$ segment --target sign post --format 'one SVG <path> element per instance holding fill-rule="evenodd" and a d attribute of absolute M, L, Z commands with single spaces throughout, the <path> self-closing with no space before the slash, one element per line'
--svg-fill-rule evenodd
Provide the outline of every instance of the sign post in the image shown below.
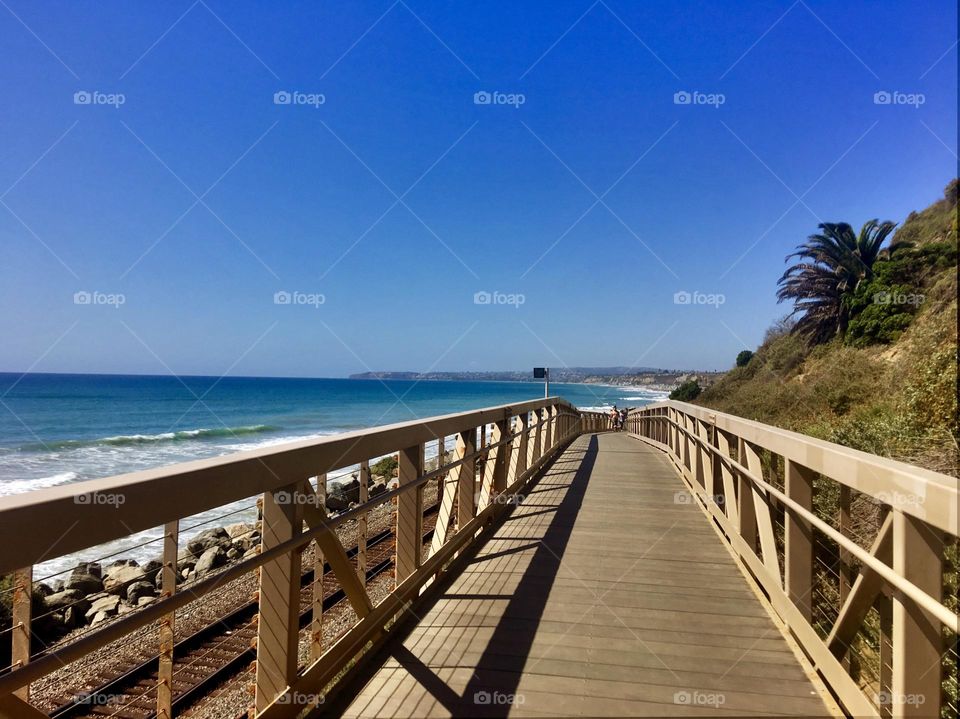
<path fill-rule="evenodd" d="M 541 367 L 535 367 L 533 370 L 533 375 L 535 379 L 544 379 L 545 383 L 545 398 L 550 397 L 549 382 L 549 368 Z"/>

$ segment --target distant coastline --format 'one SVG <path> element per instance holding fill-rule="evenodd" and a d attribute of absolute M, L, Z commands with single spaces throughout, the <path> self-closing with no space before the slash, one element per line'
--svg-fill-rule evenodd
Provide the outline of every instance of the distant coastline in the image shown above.
<path fill-rule="evenodd" d="M 605 368 L 584 367 L 580 368 L 551 368 L 551 382 L 559 384 L 581 384 L 669 392 L 683 382 L 695 378 L 701 386 L 709 386 L 726 373 L 707 371 L 609 367 Z M 530 372 L 508 371 L 454 372 L 370 371 L 351 375 L 347 378 L 353 380 L 426 381 L 523 382 L 537 382 Z"/>

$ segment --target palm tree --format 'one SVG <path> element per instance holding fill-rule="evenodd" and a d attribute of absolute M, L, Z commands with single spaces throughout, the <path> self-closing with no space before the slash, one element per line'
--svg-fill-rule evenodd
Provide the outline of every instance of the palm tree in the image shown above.
<path fill-rule="evenodd" d="M 883 244 L 895 228 L 896 223 L 874 219 L 865 223 L 857 235 L 848 223 L 823 223 L 819 225 L 820 233 L 812 235 L 791 254 L 787 256 L 786 261 L 797 258 L 797 262 L 788 268 L 778 282 L 778 303 L 791 299 L 794 303 L 792 315 L 803 314 L 792 330 L 814 344 L 825 342 L 845 332 L 849 319 L 848 299 L 862 282 L 872 280 L 873 266 L 878 259 L 887 259 L 896 251 L 909 243 L 892 243 L 884 249 Z"/>

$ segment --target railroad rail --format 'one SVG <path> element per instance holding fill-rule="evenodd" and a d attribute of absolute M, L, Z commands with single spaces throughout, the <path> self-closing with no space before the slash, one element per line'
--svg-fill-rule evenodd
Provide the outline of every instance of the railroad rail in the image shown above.
<path fill-rule="evenodd" d="M 133 667 L 121 677 L 131 716 L 170 719 L 183 702 L 200 691 L 188 685 L 210 681 L 191 675 L 189 646 L 216 658 L 200 674 L 214 674 L 248 661 L 251 643 L 256 654 L 255 711 L 289 704 L 283 696 L 297 676 L 333 675 L 364 648 L 424 585 L 443 573 L 445 563 L 467 547 L 469 538 L 505 509 L 505 500 L 554 456 L 564 443 L 589 426 L 600 430 L 606 419 L 591 413 L 583 414 L 560 398 L 547 399 L 426 419 L 70 485 L 3 499 L 0 517 L 0 574 L 15 574 L 12 635 L 13 663 L 0 677 L 0 716 L 47 717 L 30 704 L 30 683 L 141 628 L 157 624 L 161 628 L 157 654 L 148 667 Z M 156 602 L 125 615 L 51 651 L 31 652 L 30 591 L 34 564 L 52 558 L 44 543 L 62 557 L 158 526 L 163 526 L 162 597 Z M 176 574 L 180 521 L 254 496 L 263 496 L 261 552 L 180 589 Z M 174 646 L 176 612 L 227 583 L 257 570 L 260 585 L 255 616 L 230 644 L 248 643 L 241 660 L 218 650 L 203 631 Z M 301 553 L 310 543 L 360 620 L 329 648 L 323 644 L 322 617 L 333 596 L 315 581 L 302 585 Z M 395 504 L 391 558 L 379 559 L 372 537 L 352 555 L 339 542 L 335 529 L 355 519 L 364 527 L 369 511 L 387 503 Z M 335 516 L 326 513 L 325 483 L 316 478 L 357 467 L 360 489 L 359 505 Z M 399 457 L 398 487 L 371 498 L 367 496 L 371 460 L 390 455 Z M 396 584 L 386 599 L 374 606 L 365 591 L 369 572 L 383 568 L 386 560 L 392 567 Z M 446 477 L 434 518 L 424 509 L 423 491 L 427 483 Z M 303 631 L 309 640 L 311 659 L 303 670 L 299 668 L 298 647 Z M 428 447 L 440 457 L 436 470 L 424 469 Z M 61 706 L 57 716 L 76 715 L 82 708 Z M 428 547 L 422 544 L 426 524 L 435 523 Z M 89 706 L 91 714 L 119 714 L 115 704 L 105 711 Z M 90 497 L 120 497 L 123 503 L 88 501 Z M 444 443 L 453 435 L 456 441 L 451 462 Z"/>
<path fill-rule="evenodd" d="M 258 571 L 258 603 L 245 638 L 256 656 L 254 713 L 266 719 L 292 718 L 322 705 L 327 694 L 349 685 L 351 675 L 412 622 L 410 610 L 438 595 L 493 534 L 489 531 L 555 461 L 560 468 L 549 476 L 575 476 L 581 492 L 596 464 L 605 503 L 616 502 L 616 492 L 648 491 L 677 481 L 676 503 L 694 502 L 805 656 L 801 662 L 820 678 L 848 717 L 932 717 L 948 711 L 958 692 L 948 670 L 956 660 L 957 602 L 942 589 L 956 578 L 958 490 L 955 478 L 693 405 L 669 401 L 630 411 L 623 438 L 599 443 L 614 450 L 631 437 L 648 445 L 635 473 L 624 462 L 640 454 L 625 451 L 617 462 L 566 448 L 578 438 L 577 447 L 597 445 L 595 434 L 611 429 L 605 414 L 580 411 L 560 398 L 546 399 L 443 416 L 28 493 L 0 501 L 0 574 L 14 574 L 12 665 L 0 678 L 0 716 L 29 719 L 47 716 L 30 703 L 30 683 L 143 627 L 159 626 L 155 672 L 143 681 L 142 716 L 172 719 L 185 692 L 173 679 L 190 667 L 172 640 L 176 612 L 234 580 Z M 48 559 L 52 546 L 62 557 L 159 526 L 163 526 L 162 598 L 50 651 L 30 652 L 32 566 Z M 262 497 L 261 552 L 181 588 L 176 583 L 180 520 L 257 496 Z M 313 545 L 314 579 L 328 569 L 357 619 L 336 641 L 325 643 L 321 626 L 332 596 L 322 582 L 302 583 L 304 548 Z M 335 532 L 354 519 L 362 529 L 372 509 L 391 503 L 393 540 L 348 553 Z M 356 467 L 360 478 L 359 504 L 337 515 L 327 514 L 323 476 Z M 390 454 L 398 458 L 398 486 L 371 498 L 367 496 L 371 461 Z M 383 560 L 393 564 L 393 588 L 376 603 L 368 592 L 367 577 Z M 640 583 L 624 601 L 658 604 L 673 590 L 679 601 L 692 601 L 670 585 L 648 596 Z M 439 481 L 436 515 L 425 512 L 424 488 Z M 837 553 L 839 566 L 823 560 L 818 546 Z M 123 495 L 121 504 L 76 498 Z M 658 562 L 669 560 L 669 541 L 657 546 Z M 439 457 L 437 468 L 426 470 L 427 450 Z M 710 607 L 695 618 L 711 627 Z M 575 515 L 566 510 L 562 519 L 576 530 Z M 300 643 L 309 646 L 309 660 L 300 662 Z M 650 446 L 667 457 L 653 464 Z M 379 560 L 380 546 L 391 555 Z M 433 523 L 428 544 L 423 533 Z"/>
<path fill-rule="evenodd" d="M 174 644 L 174 661 L 182 667 L 189 667 L 191 671 L 180 671 L 174 678 L 171 703 L 172 712 L 177 715 L 222 682 L 238 674 L 256 658 L 254 646 L 258 601 L 244 603 Z M 63 703 L 49 713 L 52 719 L 94 718 L 107 716 L 122 719 L 154 719 L 156 715 L 156 694 L 159 666 L 158 656 L 143 662 L 133 662 L 131 666 L 106 678 L 96 687 Z M 370 566 L 365 572 L 366 582 L 371 581 L 393 567 L 393 529 L 387 528 L 369 537 L 366 544 Z M 312 619 L 313 611 L 311 591 L 315 572 L 310 568 L 301 575 L 300 627 L 306 627 Z M 345 601 L 346 595 L 335 579 L 330 564 L 324 563 L 324 575 L 335 580 L 324 584 L 323 610 L 327 611 Z M 440 506 L 434 504 L 424 510 L 425 524 L 424 541 L 430 542 L 433 532 L 432 524 Z M 355 545 L 346 551 L 348 557 L 354 559 L 358 555 L 359 545 Z"/>

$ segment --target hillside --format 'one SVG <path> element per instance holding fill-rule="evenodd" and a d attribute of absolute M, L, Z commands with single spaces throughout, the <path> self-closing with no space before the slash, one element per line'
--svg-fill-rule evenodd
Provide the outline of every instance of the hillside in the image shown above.
<path fill-rule="evenodd" d="M 957 180 L 946 187 L 945 196 L 921 212 L 912 212 L 894 234 L 889 246 L 911 243 L 885 256 L 882 252 L 873 267 L 873 275 L 843 298 L 850 320 L 828 341 L 815 344 L 797 334 L 793 320 L 783 320 L 769 329 L 760 347 L 744 366 L 735 368 L 701 393 L 696 403 L 885 456 L 911 462 L 957 476 Z"/>

